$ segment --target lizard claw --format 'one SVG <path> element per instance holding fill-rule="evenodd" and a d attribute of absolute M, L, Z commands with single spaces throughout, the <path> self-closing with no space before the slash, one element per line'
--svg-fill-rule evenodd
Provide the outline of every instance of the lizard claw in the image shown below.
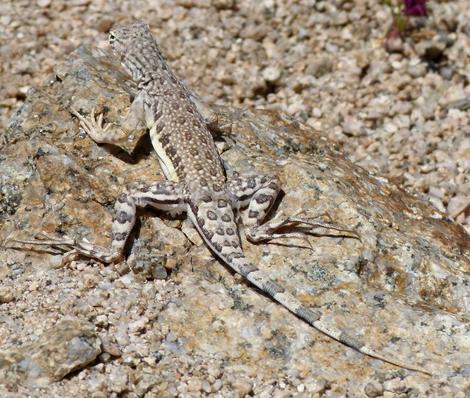
<path fill-rule="evenodd" d="M 281 212 L 273 219 L 261 225 L 251 228 L 247 234 L 247 238 L 252 242 L 266 241 L 283 238 L 294 238 L 301 239 L 308 242 L 311 248 L 309 240 L 307 239 L 307 235 L 325 236 L 340 236 L 360 239 L 359 234 L 355 231 L 344 227 L 331 221 L 330 215 L 326 212 L 312 216 L 308 216 L 306 210 L 301 210 L 291 216 L 286 216 Z M 324 221 L 321 217 L 327 217 L 330 221 Z"/>
<path fill-rule="evenodd" d="M 32 240 L 7 239 L 5 243 L 6 248 L 23 250 L 23 247 L 12 246 L 6 244 L 13 243 L 22 245 L 39 246 L 36 251 L 41 251 L 55 255 L 64 255 L 59 266 L 57 268 L 67 265 L 73 260 L 76 254 L 80 254 L 73 248 L 76 243 L 74 240 L 67 237 L 61 238 L 52 237 L 44 232 L 39 232 Z"/>
<path fill-rule="evenodd" d="M 30 245 L 34 247 L 40 247 L 35 250 L 57 255 L 62 253 L 63 257 L 61 262 L 61 266 L 67 265 L 78 256 L 97 260 L 101 262 L 108 263 L 122 260 L 120 254 L 111 254 L 101 248 L 91 244 L 84 240 L 80 241 L 65 236 L 60 238 L 53 237 L 43 232 L 39 232 L 32 240 L 7 239 L 6 243 L 15 243 L 23 245 Z M 24 247 L 8 246 L 4 246 L 8 248 L 24 250 Z"/>
<path fill-rule="evenodd" d="M 101 112 L 96 118 L 94 107 L 91 111 L 88 117 L 85 117 L 78 112 L 75 108 L 71 108 L 71 113 L 78 118 L 80 122 L 80 126 L 85 132 L 88 135 L 97 143 L 102 143 L 111 125 L 110 123 L 103 125 L 103 115 Z"/>

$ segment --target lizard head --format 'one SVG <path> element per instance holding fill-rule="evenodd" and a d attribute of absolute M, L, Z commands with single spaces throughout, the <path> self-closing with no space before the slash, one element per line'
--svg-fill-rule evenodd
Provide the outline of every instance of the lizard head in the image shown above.
<path fill-rule="evenodd" d="M 117 27 L 111 30 L 109 34 L 109 42 L 114 53 L 118 56 L 122 57 L 133 50 L 132 48 L 147 40 L 154 40 L 152 36 L 148 25 L 142 21 L 139 21 L 128 25 Z"/>
<path fill-rule="evenodd" d="M 162 57 L 160 50 L 150 31 L 148 24 L 142 21 L 137 21 L 137 22 L 127 25 L 114 28 L 109 32 L 109 42 L 113 51 L 119 58 L 122 64 L 129 74 L 138 81 L 141 77 L 138 72 L 140 68 L 135 64 L 142 60 L 141 59 L 143 53 L 150 52 L 158 57 Z"/>

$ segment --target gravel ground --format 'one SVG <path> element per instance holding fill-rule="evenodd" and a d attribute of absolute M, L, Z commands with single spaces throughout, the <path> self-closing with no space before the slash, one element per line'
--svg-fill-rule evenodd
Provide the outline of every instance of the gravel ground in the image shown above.
<path fill-rule="evenodd" d="M 0 5 L 1 70 L 0 83 L 0 128 L 5 129 L 11 114 L 21 105 L 29 88 L 40 85 L 53 73 L 54 66 L 81 43 L 105 47 L 108 28 L 132 18 L 143 19 L 149 22 L 171 64 L 193 89 L 207 101 L 250 107 L 276 108 L 307 122 L 340 143 L 351 159 L 367 169 L 392 178 L 402 186 L 425 196 L 440 210 L 455 218 L 470 231 L 470 87 L 468 83 L 470 71 L 470 9 L 466 0 L 447 2 L 429 1 L 429 16 L 422 27 L 408 34 L 395 53 L 388 53 L 384 47 L 384 38 L 391 21 L 390 10 L 379 1 L 371 0 L 298 1 L 201 0 L 119 1 L 61 0 L 7 1 Z"/>

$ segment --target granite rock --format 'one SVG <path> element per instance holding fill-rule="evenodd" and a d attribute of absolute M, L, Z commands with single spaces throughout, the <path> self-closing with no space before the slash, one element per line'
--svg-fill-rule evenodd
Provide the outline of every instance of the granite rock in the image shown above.
<path fill-rule="evenodd" d="M 17 349 L 13 349 L 9 351 L 0 353 L 0 380 L 14 390 L 18 384 L 31 388 L 45 387 L 54 381 L 58 381 L 74 371 L 78 371 L 94 361 L 101 352 L 101 341 L 95 333 L 93 325 L 83 321 L 65 319 L 60 321 L 50 329 L 43 332 L 34 342 L 23 345 Z"/>

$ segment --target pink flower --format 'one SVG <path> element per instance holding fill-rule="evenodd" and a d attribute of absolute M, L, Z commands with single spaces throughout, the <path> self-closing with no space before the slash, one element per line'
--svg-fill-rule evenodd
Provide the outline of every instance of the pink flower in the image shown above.
<path fill-rule="evenodd" d="M 404 6 L 403 13 L 408 16 L 425 16 L 427 15 L 426 6 L 426 0 L 404 0 Z"/>

